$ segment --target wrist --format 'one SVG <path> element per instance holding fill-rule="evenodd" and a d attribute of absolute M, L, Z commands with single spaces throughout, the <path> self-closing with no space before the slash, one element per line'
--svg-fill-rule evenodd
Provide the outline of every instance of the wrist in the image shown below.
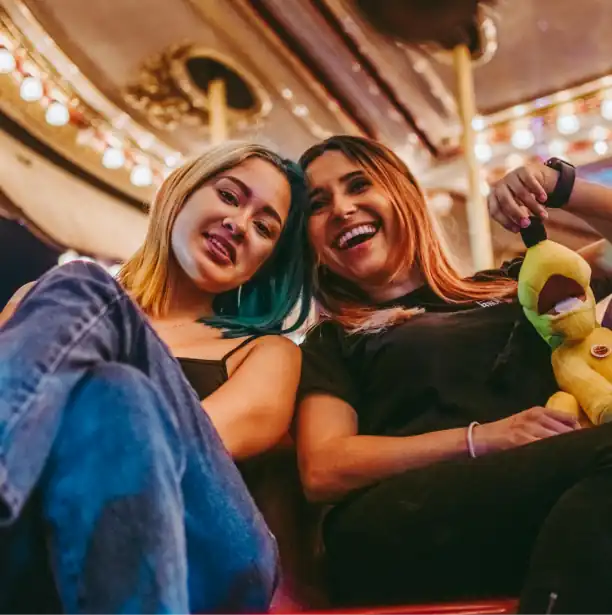
<path fill-rule="evenodd" d="M 551 195 L 555 189 L 560 175 L 559 171 L 550 167 L 543 165 L 543 187 L 547 195 Z"/>
<path fill-rule="evenodd" d="M 472 438 L 473 448 L 475 457 L 480 457 L 486 455 L 490 451 L 490 447 L 488 443 L 488 424 L 478 424 L 474 426 L 471 434 Z"/>
<path fill-rule="evenodd" d="M 467 429 L 466 436 L 466 441 L 468 452 L 469 458 L 476 458 L 477 456 L 475 448 L 473 436 L 474 430 L 479 424 L 479 423 L 475 421 L 470 423 Z"/>

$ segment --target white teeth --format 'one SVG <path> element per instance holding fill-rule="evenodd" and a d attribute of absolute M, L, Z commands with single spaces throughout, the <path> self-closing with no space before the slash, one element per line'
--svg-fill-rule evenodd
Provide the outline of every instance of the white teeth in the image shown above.
<path fill-rule="evenodd" d="M 349 230 L 342 234 L 338 240 L 337 239 L 337 244 L 340 249 L 342 249 L 346 246 L 347 242 L 357 236 L 362 235 L 368 234 L 368 235 L 376 233 L 377 229 L 373 224 L 364 224 Z"/>
<path fill-rule="evenodd" d="M 558 302 L 555 306 L 555 311 L 559 314 L 566 313 L 578 308 L 584 303 L 580 298 L 576 297 L 571 297 Z"/>
<path fill-rule="evenodd" d="M 210 236 L 212 237 L 209 237 L 209 240 L 225 254 L 226 254 L 229 259 L 230 255 L 226 247 L 214 237 Z"/>

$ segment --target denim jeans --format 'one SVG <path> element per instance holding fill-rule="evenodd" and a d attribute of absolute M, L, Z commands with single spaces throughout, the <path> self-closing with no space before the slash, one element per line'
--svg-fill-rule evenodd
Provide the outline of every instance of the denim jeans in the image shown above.
<path fill-rule="evenodd" d="M 77 261 L 50 271 L 28 293 L 11 319 L 0 330 L 0 610 L 126 613 L 265 612 L 276 582 L 277 545 L 249 494 L 238 471 L 177 362 L 140 311 L 113 278 L 97 265 Z"/>

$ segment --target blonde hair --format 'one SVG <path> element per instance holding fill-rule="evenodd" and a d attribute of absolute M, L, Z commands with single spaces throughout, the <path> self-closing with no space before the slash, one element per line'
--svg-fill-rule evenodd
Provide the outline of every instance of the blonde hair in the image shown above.
<path fill-rule="evenodd" d="M 516 294 L 516 281 L 482 273 L 478 280 L 462 277 L 453 264 L 439 236 L 422 192 L 415 178 L 402 160 L 387 147 L 376 141 L 360 137 L 346 136 L 334 136 L 312 147 L 301 156 L 300 163 L 304 169 L 327 151 L 338 151 L 362 168 L 375 184 L 385 190 L 397 215 L 401 239 L 391 256 L 393 265 L 389 283 L 409 265 L 416 263 L 425 281 L 436 295 L 450 303 L 463 303 L 494 298 L 510 297 Z M 319 263 L 314 269 L 313 291 L 324 316 L 339 322 L 347 331 L 373 333 L 407 320 L 421 311 L 402 307 L 380 308 L 375 307 L 357 286 L 335 274 Z"/>
<path fill-rule="evenodd" d="M 219 174 L 240 164 L 251 157 L 258 157 L 268 161 L 284 172 L 286 171 L 283 160 L 268 148 L 254 143 L 229 141 L 213 147 L 174 170 L 162 183 L 156 194 L 151 207 L 148 228 L 143 244 L 131 258 L 123 265 L 118 277 L 120 282 L 140 307 L 147 313 L 155 317 L 166 315 L 171 297 L 173 280 L 171 244 L 171 232 L 176 219 L 186 200 L 206 182 Z"/>

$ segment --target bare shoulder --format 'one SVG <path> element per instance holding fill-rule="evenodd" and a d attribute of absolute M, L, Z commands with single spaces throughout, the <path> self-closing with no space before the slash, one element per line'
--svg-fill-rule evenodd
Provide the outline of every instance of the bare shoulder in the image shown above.
<path fill-rule="evenodd" d="M 291 371 L 301 369 L 302 354 L 299 346 L 289 339 L 278 335 L 266 335 L 257 340 L 250 355 L 254 359 L 266 364 L 287 369 Z"/>
<path fill-rule="evenodd" d="M 264 351 L 269 354 L 276 354 L 280 357 L 287 359 L 299 360 L 301 356 L 300 348 L 291 340 L 285 337 L 278 335 L 265 335 L 256 342 L 256 346 L 263 352 Z"/>

